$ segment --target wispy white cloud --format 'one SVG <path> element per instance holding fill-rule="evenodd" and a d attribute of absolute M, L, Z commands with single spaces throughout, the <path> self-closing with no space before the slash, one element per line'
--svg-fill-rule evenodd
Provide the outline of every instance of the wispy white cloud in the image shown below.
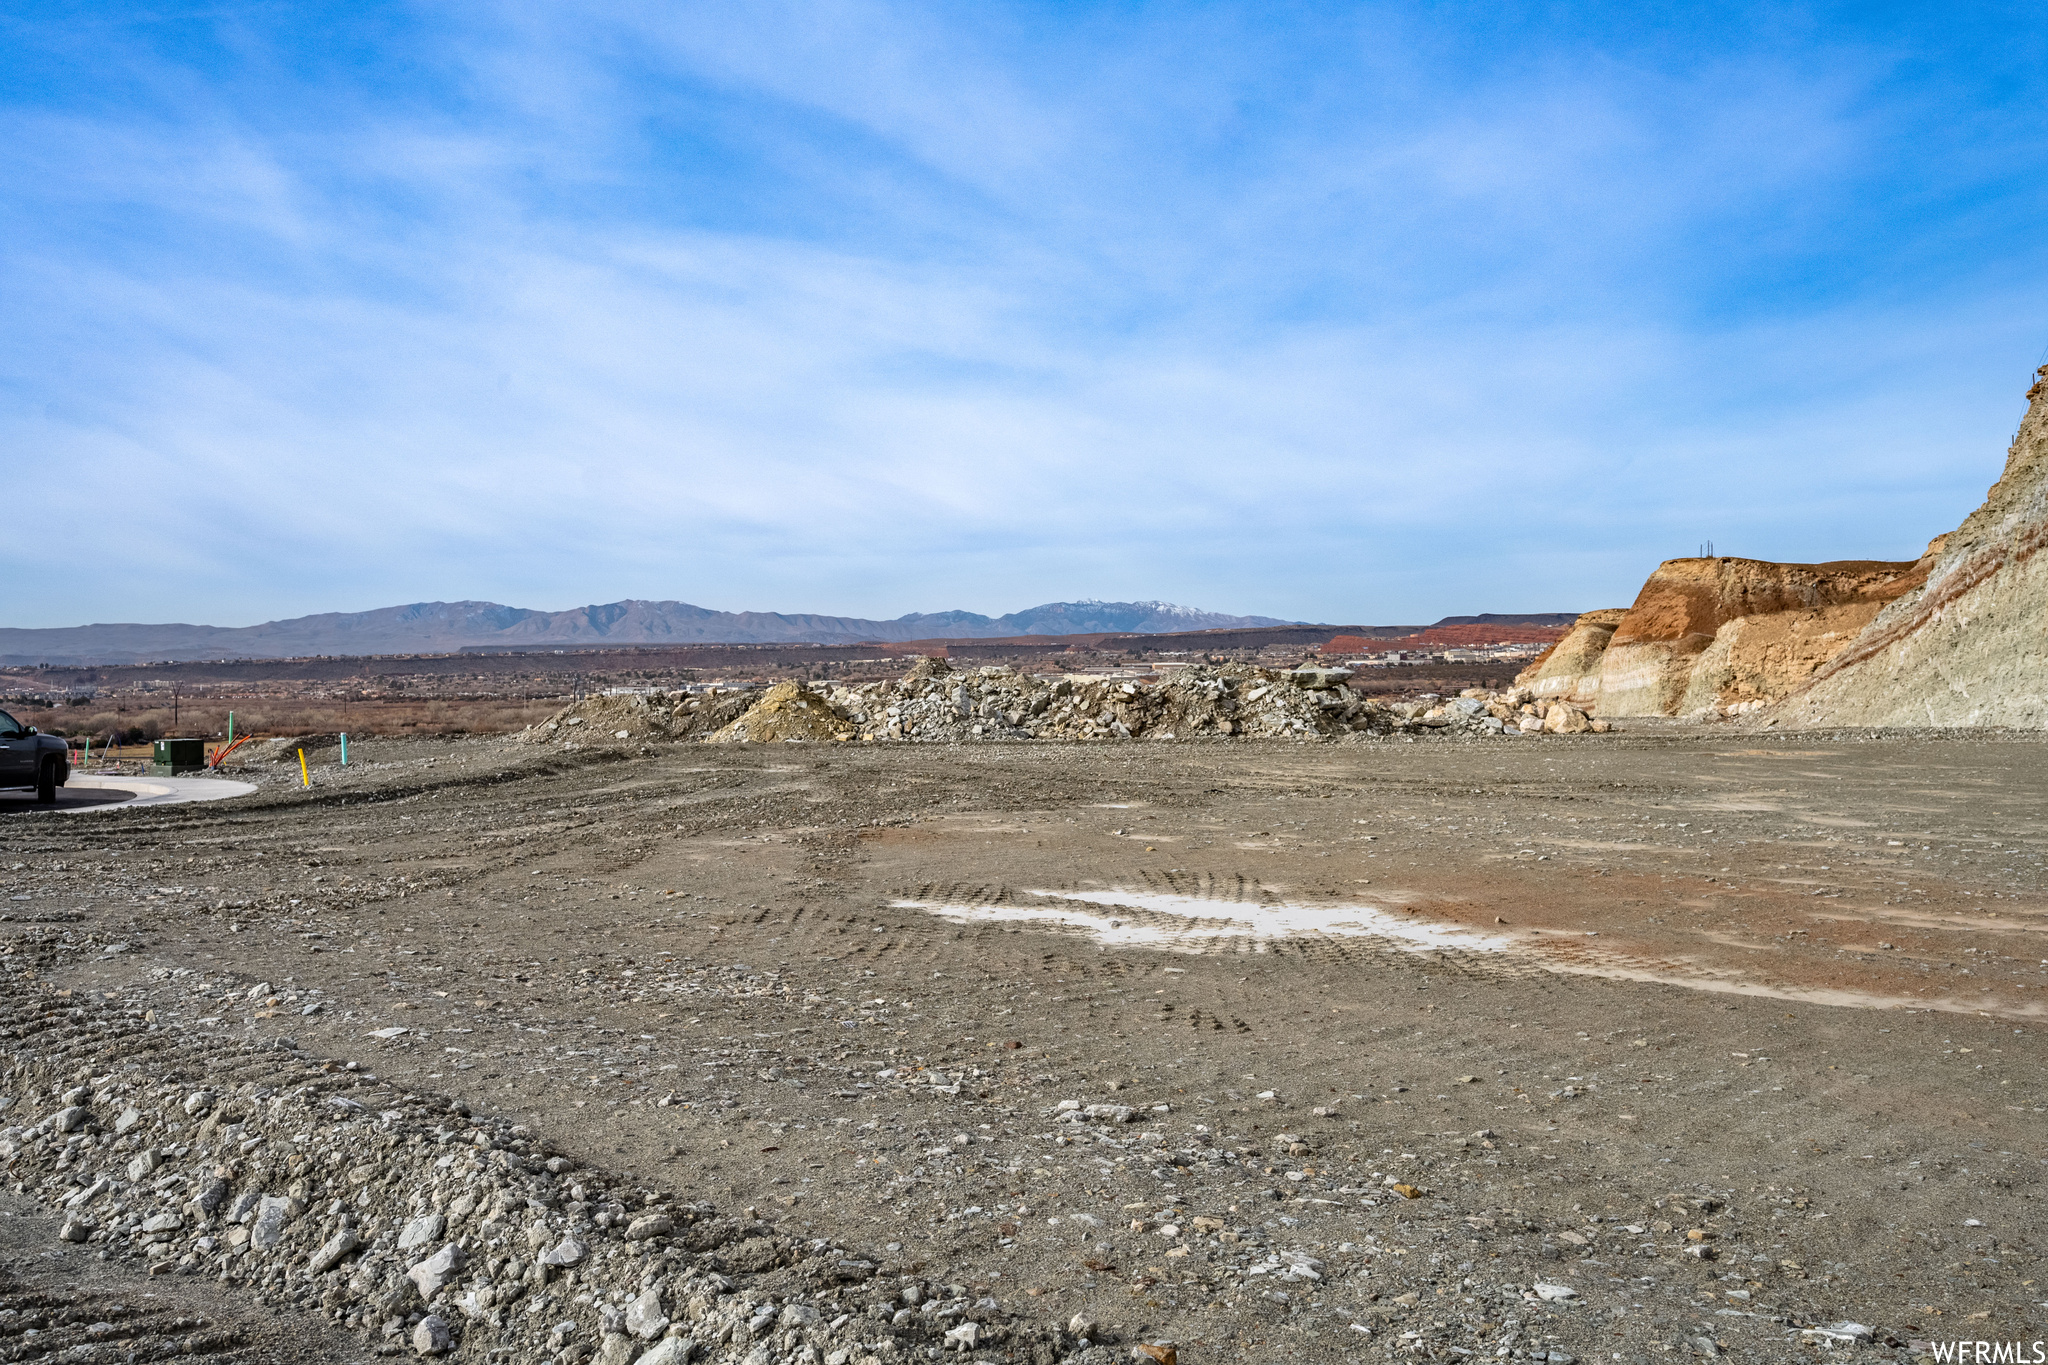
<path fill-rule="evenodd" d="M 554 607 L 631 595 L 869 615 L 960 606 L 997 612 L 1060 596 L 1165 596 L 1219 608 L 1337 620 L 1424 619 L 1450 611 L 1573 608 L 1624 601 L 1653 561 L 1713 536 L 1723 549 L 1802 559 L 1905 552 L 1967 511 L 1995 468 L 2047 289 L 2014 290 L 2009 267 L 2042 247 L 1980 224 L 2001 255 L 1934 280 L 1847 279 L 1829 253 L 1881 261 L 1865 244 L 1828 242 L 1839 223 L 1879 224 L 1891 245 L 1949 228 L 1941 210 L 1890 218 L 1857 198 L 1900 135 L 1871 95 L 1888 76 L 1882 56 L 1723 49 L 1677 72 L 1611 45 L 1579 54 L 1525 36 L 1519 58 L 1476 60 L 1403 19 L 1291 35 L 1251 14 L 1087 16 L 1068 29 L 1030 12 L 848 4 L 487 10 L 412 31 L 375 90 L 328 71 L 283 109 L 268 67 L 259 111 L 231 77 L 178 77 L 178 54 L 124 52 L 157 85 L 195 89 L 183 115 L 52 98 L 0 111 L 11 212 L 0 296 L 28 325 L 1 342 L 0 441 L 11 469 L 60 471 L 72 558 L 60 578 L 34 545 L 0 547 L 0 568 L 39 584 L 8 624 L 195 617 L 224 622 L 445 595 Z"/>

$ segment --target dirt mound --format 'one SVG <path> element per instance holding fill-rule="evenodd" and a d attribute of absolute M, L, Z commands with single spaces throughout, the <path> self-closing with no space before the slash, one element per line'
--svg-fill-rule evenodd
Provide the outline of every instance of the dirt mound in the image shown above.
<path fill-rule="evenodd" d="M 567 748 L 630 745 L 652 742 L 673 742 L 709 736 L 734 722 L 759 699 L 759 693 L 751 689 L 721 688 L 699 692 L 596 696 L 574 702 L 515 737 L 518 742 L 555 744 Z"/>
<path fill-rule="evenodd" d="M 2006 726 L 2034 729 L 2048 727 L 2048 567 L 2037 554 L 2048 541 L 2048 366 L 2042 367 L 2027 395 L 2030 405 L 2011 446 L 2002 476 L 1963 525 L 1933 545 L 1924 582 L 1886 607 L 1780 711 L 1780 719 L 1798 726 Z"/>
<path fill-rule="evenodd" d="M 1591 704 L 1598 694 L 1601 662 L 1606 648 L 1629 609 L 1612 607 L 1581 614 L 1566 633 L 1516 678 L 1516 686 L 1531 689 L 1538 697 L 1555 697 L 1582 705 Z"/>
<path fill-rule="evenodd" d="M 1784 564 L 1737 558 L 1690 558 L 1666 561 L 1651 575 L 1601 655 L 1596 704 L 1604 716 L 1672 715 L 1769 700 L 1789 694 L 1854 637 L 1889 602 L 1919 587 L 1932 561 L 1927 556 L 1915 562 L 1841 561 L 1819 564 Z"/>
<path fill-rule="evenodd" d="M 339 750 L 339 734 L 313 734 L 252 740 L 242 745 L 225 761 L 227 766 L 273 764 L 297 765 L 299 752 L 303 750 L 310 761 L 328 750 Z"/>
<path fill-rule="evenodd" d="M 799 682 L 788 681 L 775 685 L 737 719 L 708 737 L 710 742 L 753 742 L 826 741 L 852 739 L 855 732 L 851 722 L 822 695 L 814 693 Z"/>

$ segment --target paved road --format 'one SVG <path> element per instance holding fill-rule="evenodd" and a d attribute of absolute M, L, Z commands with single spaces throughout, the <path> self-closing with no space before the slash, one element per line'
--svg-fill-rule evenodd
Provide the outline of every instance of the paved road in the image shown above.
<path fill-rule="evenodd" d="M 75 774 L 59 792 L 55 806 L 40 806 L 30 790 L 0 790 L 0 816 L 39 812 L 84 813 L 120 806 L 153 806 L 222 800 L 248 795 L 258 789 L 252 784 L 213 777 L 172 777 Z"/>

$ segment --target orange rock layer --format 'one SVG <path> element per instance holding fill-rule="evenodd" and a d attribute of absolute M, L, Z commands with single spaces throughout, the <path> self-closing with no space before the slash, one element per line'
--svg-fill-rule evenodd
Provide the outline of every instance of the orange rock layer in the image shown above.
<path fill-rule="evenodd" d="M 1739 558 L 1677 559 L 1658 566 L 1618 626 L 1602 660 L 1598 708 L 1603 715 L 1679 715 L 1744 703 L 1776 701 L 1805 683 L 1817 669 L 1850 644 L 1886 604 L 1921 586 L 1932 563 L 1932 551 L 1915 562 L 1841 561 L 1818 564 L 1784 564 Z"/>
<path fill-rule="evenodd" d="M 1918 561 L 1841 561 L 1818 564 L 1785 564 L 1731 557 L 1675 559 L 1658 566 L 1628 609 L 1608 609 L 1582 615 L 1565 638 L 1521 674 L 1518 684 L 1595 709 L 1602 717 L 1665 716 L 1757 708 L 1795 692 L 1855 639 L 1885 606 L 1922 585 L 1941 545 L 1939 540 Z"/>

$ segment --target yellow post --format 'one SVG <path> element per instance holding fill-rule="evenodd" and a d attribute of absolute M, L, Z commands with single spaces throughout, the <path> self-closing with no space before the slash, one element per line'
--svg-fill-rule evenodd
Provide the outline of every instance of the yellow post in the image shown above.
<path fill-rule="evenodd" d="M 302 773 L 302 783 L 305 788 L 310 788 L 310 777 L 303 748 L 297 751 Z"/>

